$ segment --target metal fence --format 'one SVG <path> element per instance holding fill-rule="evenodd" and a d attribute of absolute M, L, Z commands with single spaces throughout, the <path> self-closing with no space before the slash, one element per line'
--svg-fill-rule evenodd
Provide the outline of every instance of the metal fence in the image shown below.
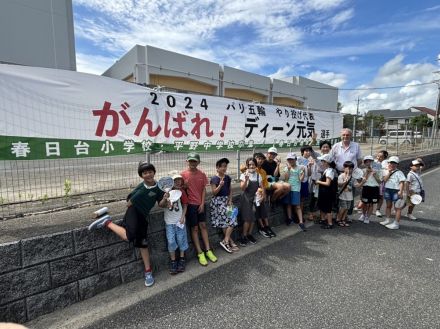
<path fill-rule="evenodd" d="M 186 153 L 162 153 L 140 154 L 127 156 L 74 159 L 18 161 L 0 161 L 0 219 L 5 219 L 33 214 L 120 200 L 124 199 L 129 191 L 140 182 L 137 172 L 137 168 L 139 161 L 149 160 L 157 169 L 156 178 L 166 176 L 172 170 L 180 171 L 186 168 Z M 429 150 L 440 148 L 440 140 L 427 137 L 429 132 L 424 133 L 420 137 L 409 139 L 392 138 L 390 135 L 369 137 L 363 136 L 355 139 L 360 143 L 363 155 L 374 154 L 378 151 L 384 149 L 392 155 L 400 155 L 412 153 L 420 155 Z M 228 168 L 229 175 L 234 179 L 239 179 L 239 165 L 256 151 L 266 152 L 266 150 L 250 150 L 211 152 L 199 152 L 201 156 L 200 168 L 210 177 L 216 173 L 215 162 L 222 157 L 227 157 L 230 161 Z M 299 153 L 299 147 L 279 149 L 281 159 L 285 160 L 285 154 L 290 151 Z"/>

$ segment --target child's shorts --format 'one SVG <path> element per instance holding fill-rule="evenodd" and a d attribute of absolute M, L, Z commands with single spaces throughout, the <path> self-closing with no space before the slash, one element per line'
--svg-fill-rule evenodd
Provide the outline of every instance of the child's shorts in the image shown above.
<path fill-rule="evenodd" d="M 148 226 L 148 220 L 133 206 L 127 207 L 127 209 L 121 224 L 126 230 L 127 239 L 131 243 L 133 243 L 134 247 L 141 248 L 147 248 L 148 246 L 147 234 Z"/>
<path fill-rule="evenodd" d="M 339 207 L 339 209 L 350 209 L 350 207 L 352 200 L 345 200 L 339 199 L 338 205 Z"/>
<path fill-rule="evenodd" d="M 379 196 L 379 188 L 378 186 L 372 187 L 374 186 L 364 186 L 362 190 L 362 194 L 361 199 L 363 203 L 368 204 L 375 204 L 378 202 Z"/>
<path fill-rule="evenodd" d="M 398 200 L 399 199 L 398 194 L 399 190 L 395 189 L 393 189 L 385 188 L 384 193 L 384 198 L 385 200 L 394 202 Z"/>
<path fill-rule="evenodd" d="M 177 247 L 182 252 L 187 250 L 189 246 L 188 245 L 187 234 L 186 227 L 182 228 L 180 228 L 175 224 L 166 224 L 166 233 L 168 248 L 168 252 L 172 252 L 176 251 Z"/>
<path fill-rule="evenodd" d="M 199 205 L 188 204 L 186 215 L 186 222 L 188 226 L 192 228 L 193 227 L 197 226 L 200 222 L 206 222 L 205 212 L 199 213 L 198 211 Z"/>
<path fill-rule="evenodd" d="M 284 204 L 296 205 L 300 205 L 300 192 L 295 191 L 291 191 L 285 196 L 284 196 L 282 200 Z"/>

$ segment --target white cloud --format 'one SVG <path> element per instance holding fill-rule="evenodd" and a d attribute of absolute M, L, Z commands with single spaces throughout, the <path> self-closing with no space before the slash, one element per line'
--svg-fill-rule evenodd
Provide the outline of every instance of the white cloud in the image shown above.
<path fill-rule="evenodd" d="M 119 58 L 111 58 L 103 56 L 95 55 L 91 55 L 80 53 L 76 53 L 76 57 L 77 71 L 80 72 L 84 72 L 93 74 L 100 75 L 112 65 Z"/>
<path fill-rule="evenodd" d="M 384 93 L 378 93 L 374 92 L 369 94 L 365 97 L 362 99 L 371 100 L 386 100 L 388 98 L 388 94 Z"/>
<path fill-rule="evenodd" d="M 354 11 L 351 7 L 350 9 L 345 10 L 338 13 L 331 18 L 330 23 L 333 28 L 334 30 L 342 24 L 351 19 L 354 15 Z"/>
<path fill-rule="evenodd" d="M 412 81 L 408 83 L 403 87 L 399 90 L 399 93 L 404 96 L 413 96 L 418 94 L 417 86 L 421 84 L 421 81 L 416 80 L 412 80 Z"/>
<path fill-rule="evenodd" d="M 310 73 L 306 77 L 313 80 L 333 86 L 338 88 L 343 86 L 346 82 L 346 76 L 343 74 L 331 72 L 323 72 L 318 70 Z"/>
<path fill-rule="evenodd" d="M 356 113 L 357 97 L 360 97 L 360 112 L 364 113 L 371 110 L 384 109 L 398 110 L 407 109 L 414 106 L 423 106 L 435 109 L 438 92 L 437 85 L 433 84 L 419 85 L 433 81 L 433 76 L 432 72 L 436 69 L 435 65 L 428 63 L 413 63 L 405 64 L 403 54 L 399 54 L 380 67 L 376 75 L 371 82 L 358 87 L 359 89 L 364 88 L 402 86 L 404 87 L 396 88 L 373 90 L 359 90 L 340 93 L 340 101 L 344 106 L 343 111 L 347 113 Z"/>
<path fill-rule="evenodd" d="M 294 67 L 292 66 L 283 66 L 285 67 L 280 67 L 275 73 L 268 75 L 268 76 L 272 78 L 279 79 L 287 77 L 292 76 L 294 75 L 293 71 Z"/>
<path fill-rule="evenodd" d="M 308 0 L 307 3 L 311 8 L 318 10 L 326 10 L 334 8 L 339 6 L 345 2 L 344 0 Z"/>
<path fill-rule="evenodd" d="M 356 108 L 357 96 L 362 99 L 360 106 L 362 110 L 385 108 L 400 109 L 411 106 L 422 106 L 435 107 L 436 86 L 411 87 L 411 83 L 417 81 L 424 83 L 434 79 L 432 72 L 440 69 L 440 60 L 436 65 L 423 62 L 404 63 L 404 54 L 416 49 L 422 49 L 420 43 L 427 38 L 419 33 L 430 31 L 436 32 L 440 27 L 437 13 L 439 6 L 408 14 L 404 19 L 397 14 L 382 24 L 358 27 L 354 18 L 362 13 L 355 11 L 355 2 L 347 0 L 305 0 L 301 1 L 285 0 L 274 1 L 260 0 L 207 0 L 203 1 L 177 0 L 123 0 L 115 1 L 93 0 L 73 0 L 74 5 L 83 10 L 75 11 L 75 34 L 80 43 L 98 49 L 100 56 L 87 54 L 87 49 L 81 49 L 77 55 L 78 71 L 101 73 L 136 44 L 150 45 L 260 74 L 272 73 L 270 77 L 279 78 L 293 75 L 294 67 L 309 78 L 340 88 L 347 85 L 348 81 L 357 76 L 357 81 L 363 81 L 363 76 L 369 76 L 368 82 L 362 83 L 362 87 L 405 86 L 398 89 L 354 91 L 340 91 L 340 100 L 344 106 L 344 111 L 351 111 Z M 390 56 L 395 56 L 377 70 L 367 59 L 375 55 Z M 90 17 L 81 17 L 84 7 Z M 311 69 L 317 67 L 325 68 L 307 74 Z M 436 56 L 440 59 L 440 53 L 430 53 L 431 59 Z M 433 45 L 437 39 L 431 38 Z M 335 63 L 340 59 L 339 67 Z M 376 72 L 375 76 L 371 77 L 372 72 Z"/>
<path fill-rule="evenodd" d="M 114 1 L 92 0 L 74 0 L 74 5 L 96 14 L 88 18 L 80 16 L 81 10 L 75 11 L 75 33 L 77 38 L 82 39 L 91 44 L 102 52 L 109 52 L 121 56 L 136 44 L 145 45 L 147 44 L 168 50 L 190 55 L 204 53 L 209 53 L 209 59 L 235 67 L 239 66 L 258 70 L 265 64 L 270 53 L 275 50 L 284 54 L 293 50 L 301 45 L 305 36 L 304 28 L 298 23 L 303 16 L 312 17 L 313 21 L 319 21 L 325 18 L 326 22 L 335 26 L 350 18 L 353 12 L 351 9 L 340 9 L 348 0 L 314 0 L 301 2 L 284 0 L 269 3 L 264 0 L 242 0 L 238 1 L 222 0 L 193 1 L 185 0 L 178 1 L 166 0 L 132 0 Z M 237 52 L 242 59 L 258 59 L 254 62 L 242 62 L 238 65 Z M 282 56 L 280 66 L 289 65 Z M 296 52 L 294 57 L 299 59 L 302 54 Z M 229 56 L 220 53 L 229 51 Z M 227 38 L 220 37 L 226 32 Z M 223 50 L 213 52 L 213 48 Z"/>

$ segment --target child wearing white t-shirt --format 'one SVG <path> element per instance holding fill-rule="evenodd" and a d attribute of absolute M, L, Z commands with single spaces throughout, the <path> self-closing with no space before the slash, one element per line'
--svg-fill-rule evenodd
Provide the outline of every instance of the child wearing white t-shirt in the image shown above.
<path fill-rule="evenodd" d="M 410 195 L 417 194 L 422 196 L 422 201 L 424 201 L 424 191 L 422 178 L 420 177 L 421 167 L 423 167 L 423 163 L 417 159 L 412 161 L 409 172 L 407 175 L 407 181 L 406 185 L 407 185 L 406 189 L 408 194 L 407 202 L 408 206 L 407 218 L 414 220 L 418 219 L 413 215 L 413 211 L 415 206 L 411 201 Z"/>
<path fill-rule="evenodd" d="M 396 156 L 391 156 L 388 161 L 388 169 L 385 173 L 383 180 L 385 183 L 384 198 L 386 201 L 386 217 L 384 221 L 380 222 L 381 225 L 383 225 L 389 229 L 399 229 L 401 215 L 401 211 L 405 205 L 406 193 L 404 189 L 406 178 L 402 171 L 398 170 L 397 167 L 400 159 Z M 394 222 L 391 219 L 391 209 L 393 205 L 396 213 Z M 404 203 L 398 207 L 398 203 Z"/>
<path fill-rule="evenodd" d="M 185 224 L 185 216 L 186 214 L 188 201 L 186 193 L 183 189 L 183 177 L 175 172 L 173 176 L 174 184 L 173 190 L 179 190 L 183 193 L 180 198 L 172 203 L 169 202 L 168 208 L 164 210 L 164 216 L 168 249 L 170 256 L 170 274 L 173 275 L 185 271 L 185 251 L 188 249 L 187 232 Z M 178 248 L 180 252 L 180 258 L 176 261 L 176 251 Z"/>

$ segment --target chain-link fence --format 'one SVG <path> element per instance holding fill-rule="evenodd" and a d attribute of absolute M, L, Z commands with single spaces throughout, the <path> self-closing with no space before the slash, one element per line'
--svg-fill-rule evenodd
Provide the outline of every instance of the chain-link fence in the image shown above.
<path fill-rule="evenodd" d="M 161 152 L 148 154 L 138 154 L 123 156 L 76 159 L 13 161 L 0 161 L 0 218 L 8 218 L 43 212 L 82 206 L 88 204 L 121 200 L 125 198 L 129 190 L 140 182 L 137 172 L 138 162 L 147 160 L 154 164 L 157 170 L 156 178 L 167 176 L 169 172 L 176 170 L 181 171 L 186 168 L 186 153 L 174 153 Z M 256 150 L 240 150 L 242 151 L 200 152 L 201 162 L 199 168 L 205 172 L 209 177 L 215 174 L 215 162 L 222 157 L 226 157 L 230 160 L 229 173 L 233 179 L 237 179 L 239 164 L 252 155 Z"/>
<path fill-rule="evenodd" d="M 176 170 L 181 171 L 186 168 L 186 153 L 174 153 L 160 152 L 149 154 L 140 154 L 124 156 L 77 159 L 42 160 L 22 161 L 0 161 L 0 219 L 5 219 L 32 214 L 107 202 L 123 200 L 131 189 L 140 182 L 137 172 L 138 162 L 147 160 L 154 164 L 157 170 L 156 178 L 168 175 L 169 171 Z M 386 149 L 392 155 L 416 154 L 421 156 L 426 151 L 440 148 L 440 141 L 429 137 L 430 131 L 425 128 L 420 134 L 412 132 L 409 135 L 407 130 L 389 130 L 386 134 L 370 137 L 365 135 L 356 137 L 356 141 L 360 143 L 363 155 L 369 154 L 374 155 L 380 150 Z M 201 162 L 199 168 L 205 172 L 208 177 L 215 175 L 215 162 L 222 157 L 227 157 L 230 161 L 228 172 L 233 179 L 239 179 L 239 166 L 256 151 L 266 152 L 266 150 L 251 150 L 211 152 L 199 152 L 201 156 Z M 278 149 L 281 159 L 285 160 L 286 153 L 290 151 L 299 153 L 299 147 Z"/>

